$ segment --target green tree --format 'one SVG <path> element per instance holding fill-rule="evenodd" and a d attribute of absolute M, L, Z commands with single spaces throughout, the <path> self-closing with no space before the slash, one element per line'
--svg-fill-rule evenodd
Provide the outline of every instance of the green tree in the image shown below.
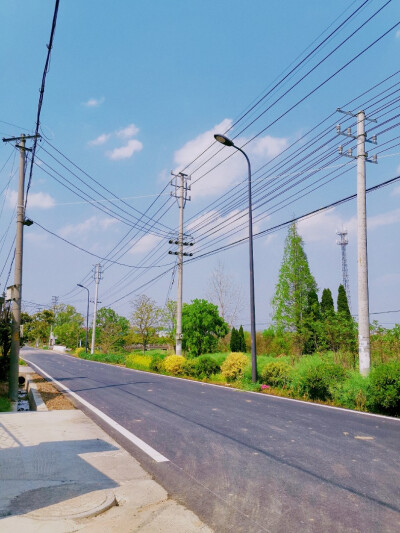
<path fill-rule="evenodd" d="M 328 289 L 324 289 L 322 295 L 321 300 L 321 304 L 320 306 L 322 315 L 326 317 L 327 316 L 332 316 L 335 314 L 334 305 L 332 294 L 329 288 Z"/>
<path fill-rule="evenodd" d="M 156 302 L 147 296 L 142 294 L 133 301 L 133 313 L 131 318 L 131 322 L 134 333 L 140 337 L 144 353 L 151 337 L 154 336 L 161 323 L 162 315 L 160 308 L 156 304 Z"/>
<path fill-rule="evenodd" d="M 76 311 L 75 307 L 69 305 L 61 304 L 56 307 L 56 315 L 54 323 L 54 333 L 57 344 L 65 345 L 69 348 L 73 348 L 77 346 L 80 340 L 84 338 L 82 330 L 84 319 L 82 315 Z"/>
<path fill-rule="evenodd" d="M 176 319 L 177 309 L 177 302 L 173 300 L 168 299 L 162 311 L 162 326 L 168 334 L 168 338 L 175 346 Z"/>
<path fill-rule="evenodd" d="M 343 316 L 349 318 L 347 319 L 351 319 L 351 314 L 348 303 L 347 295 L 343 285 L 341 284 L 338 289 L 337 308 L 337 312 L 342 314 Z"/>
<path fill-rule="evenodd" d="M 5 381 L 8 379 L 9 365 L 9 355 L 11 344 L 11 334 L 12 330 L 11 325 L 11 313 L 9 305 L 2 303 L 0 306 L 0 381 Z"/>
<path fill-rule="evenodd" d="M 287 331 L 300 332 L 307 305 L 307 295 L 312 290 L 317 291 L 317 285 L 310 271 L 307 258 L 303 248 L 303 241 L 297 231 L 295 222 L 289 228 L 288 234 L 285 243 L 284 254 L 276 287 L 274 296 L 272 300 L 273 312 L 273 319 L 277 329 L 283 331 Z"/>
<path fill-rule="evenodd" d="M 303 349 L 304 353 L 310 354 L 317 350 L 319 346 L 320 336 L 320 330 L 319 325 L 321 318 L 320 304 L 319 304 L 317 292 L 313 289 L 308 293 L 307 302 L 307 306 L 304 317 L 303 328 L 305 339 Z"/>
<path fill-rule="evenodd" d="M 97 312 L 96 329 L 96 343 L 104 353 L 108 353 L 110 350 L 123 347 L 125 343 L 125 338 L 129 332 L 130 325 L 128 319 L 119 315 L 112 309 L 103 307 Z"/>
<path fill-rule="evenodd" d="M 239 350 L 237 351 L 241 352 L 246 353 L 246 345 L 244 333 L 243 326 L 241 325 L 238 332 L 239 346 Z"/>
<path fill-rule="evenodd" d="M 230 344 L 230 348 L 231 352 L 236 352 L 241 350 L 238 350 L 238 332 L 235 327 L 232 327 L 231 333 Z"/>
<path fill-rule="evenodd" d="M 190 355 L 195 356 L 214 351 L 217 345 L 218 339 L 223 337 L 229 332 L 228 324 L 220 317 L 217 306 L 203 299 L 195 299 L 189 304 L 184 304 L 182 312 L 183 348 L 189 351 Z"/>
<path fill-rule="evenodd" d="M 23 326 L 23 340 L 32 344 L 41 342 L 40 343 L 46 344 L 49 340 L 50 330 L 55 321 L 55 318 L 53 310 L 46 310 L 46 309 L 31 315 L 27 313 L 21 313 L 21 323 Z"/>

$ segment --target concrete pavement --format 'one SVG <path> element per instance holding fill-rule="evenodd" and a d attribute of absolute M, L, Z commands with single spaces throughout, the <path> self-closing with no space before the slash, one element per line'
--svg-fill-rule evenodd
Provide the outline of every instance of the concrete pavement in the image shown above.
<path fill-rule="evenodd" d="M 203 532 L 211 532 L 193 513 L 169 498 L 167 492 L 148 475 L 131 455 L 123 449 L 80 410 L 6 413 L 0 415 L 0 530 L 5 531 L 18 531 L 47 533 L 80 531 L 87 532 L 97 532 L 102 530 L 110 532 Z"/>

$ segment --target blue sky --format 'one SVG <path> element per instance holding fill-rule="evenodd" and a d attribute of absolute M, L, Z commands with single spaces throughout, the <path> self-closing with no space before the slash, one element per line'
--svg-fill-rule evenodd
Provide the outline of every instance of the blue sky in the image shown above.
<path fill-rule="evenodd" d="M 353 160 L 337 157 L 337 146 L 347 139 L 335 136 L 335 123 L 354 124 L 349 117 L 335 113 L 336 108 L 354 100 L 348 107 L 354 113 L 361 104 L 380 118 L 372 131 L 386 130 L 369 153 L 378 153 L 379 164 L 367 166 L 367 186 L 375 185 L 400 174 L 398 109 L 396 101 L 400 52 L 399 25 L 339 73 L 335 74 L 400 20 L 399 3 L 378 1 L 295 2 L 261 1 L 219 3 L 212 1 L 127 1 L 109 3 L 61 1 L 41 117 L 42 140 L 37 153 L 27 215 L 46 228 L 98 256 L 105 257 L 132 226 L 86 203 L 86 194 L 122 197 L 126 203 L 116 202 L 112 210 L 132 223 L 135 209 L 142 213 L 156 200 L 146 215 L 151 217 L 169 208 L 154 233 L 141 232 L 142 239 L 128 243 L 118 262 L 148 267 L 140 270 L 106 263 L 99 295 L 102 305 L 112 305 L 119 313 L 129 316 L 134 295 L 144 292 L 163 305 L 171 282 L 168 230 L 176 231 L 179 215 L 167 185 L 171 169 L 191 173 L 193 186 L 184 214 L 197 245 L 192 248 L 195 257 L 246 236 L 246 164 L 241 154 L 213 146 L 213 133 L 229 129 L 239 146 L 244 145 L 253 165 L 256 233 L 356 192 L 356 172 Z M 1 7 L 3 22 L 0 53 L 3 81 L 0 87 L 0 130 L 2 138 L 33 130 L 54 5 L 54 1 L 28 2 L 3 0 Z M 48 305 L 53 295 L 85 312 L 85 294 L 74 286 L 82 282 L 94 290 L 88 273 L 98 260 L 60 241 L 35 224 L 25 230 L 23 300 Z M 370 311 L 398 310 L 399 262 L 400 184 L 394 184 L 368 196 L 370 289 Z M 349 229 L 348 259 L 353 313 L 357 313 L 356 203 L 352 201 L 299 224 L 310 266 L 320 289 L 330 287 L 335 297 L 341 278 L 340 250 L 334 232 L 343 225 Z M 243 292 L 244 304 L 237 322 L 248 324 L 248 250 L 245 244 L 186 264 L 184 276 L 184 301 L 209 295 L 210 275 L 219 262 Z M 286 234 L 285 229 L 255 240 L 256 311 L 259 330 L 270 321 L 270 302 L 277 278 Z M 5 285 L 10 263 L 6 258 L 12 246 L 14 222 L 5 236 L 16 202 L 17 164 L 12 145 L 0 144 L 0 187 L 5 189 L 1 197 L 0 239 L 1 291 Z M 356 10 L 356 14 L 270 95 L 265 93 Z M 84 200 L 54 180 L 67 178 L 85 191 Z M 281 185 L 301 170 L 298 178 L 307 180 L 283 193 Z M 374 316 L 386 325 L 399 320 L 400 313 Z M 302 187 L 320 178 L 320 189 L 300 192 Z M 239 191 L 240 203 L 224 204 L 232 191 Z M 238 123 L 234 124 L 262 95 L 264 99 Z M 349 170 L 329 183 L 327 173 Z M 163 272 L 167 273 L 152 285 L 140 287 Z M 224 237 L 225 230 L 238 228 L 238 234 Z M 25 302 L 25 308 L 32 312 L 36 308 Z M 370 89 L 393 74 L 390 80 Z M 261 206 L 260 196 L 270 203 Z M 176 279 L 170 295 L 175 297 Z M 91 191 L 78 178 L 94 187 Z M 292 163 L 283 162 L 286 153 Z"/>

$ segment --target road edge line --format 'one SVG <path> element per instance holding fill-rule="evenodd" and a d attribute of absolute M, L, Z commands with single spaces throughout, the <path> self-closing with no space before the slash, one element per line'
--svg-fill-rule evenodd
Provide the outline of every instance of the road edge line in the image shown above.
<path fill-rule="evenodd" d="M 167 458 L 114 420 L 77 394 L 61 383 L 56 380 L 37 365 L 29 361 L 25 361 L 30 365 L 34 366 L 39 372 L 48 378 L 59 387 L 67 392 L 71 396 L 95 414 L 115 430 L 126 438 L 154 460 L 159 463 L 164 462 L 170 462 Z"/>

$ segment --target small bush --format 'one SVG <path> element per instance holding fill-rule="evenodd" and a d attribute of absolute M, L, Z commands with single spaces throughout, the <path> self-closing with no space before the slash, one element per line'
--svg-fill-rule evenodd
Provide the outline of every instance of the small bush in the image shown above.
<path fill-rule="evenodd" d="M 336 364 L 330 359 L 323 359 L 315 356 L 313 357 L 303 357 L 292 375 L 292 386 L 296 393 L 313 400 L 321 400 L 325 401 L 331 397 L 331 393 L 330 388 L 336 383 L 344 380 L 346 376 L 346 371 L 340 366 Z"/>
<path fill-rule="evenodd" d="M 207 355 L 203 355 L 196 359 L 197 368 L 199 373 L 199 377 L 205 377 L 209 378 L 211 375 L 216 374 L 220 372 L 221 368 L 217 361 L 211 357 Z"/>
<path fill-rule="evenodd" d="M 221 372 L 227 381 L 233 381 L 241 377 L 249 363 L 247 356 L 240 352 L 231 352 L 221 366 Z"/>
<path fill-rule="evenodd" d="M 292 367 L 285 361 L 279 360 L 278 361 L 270 362 L 265 365 L 261 373 L 261 378 L 264 383 L 271 385 L 275 387 L 282 387 L 290 382 L 290 376 L 292 371 Z"/>
<path fill-rule="evenodd" d="M 170 355 L 164 359 L 164 365 L 166 372 L 172 375 L 182 375 L 184 372 L 184 365 L 186 361 L 186 360 L 183 356 L 177 355 Z"/>
<path fill-rule="evenodd" d="M 152 356 L 149 368 L 152 371 L 161 373 L 165 371 L 164 361 L 166 357 L 166 355 L 167 354 L 158 352 L 153 355 Z"/>
<path fill-rule="evenodd" d="M 197 360 L 195 359 L 188 359 L 184 361 L 183 369 L 183 373 L 188 376 L 197 378 L 198 376 Z"/>
<path fill-rule="evenodd" d="M 392 361 L 375 367 L 371 372 L 369 378 L 369 385 L 368 407 L 372 410 L 385 414 L 395 416 L 400 416 L 400 361 Z"/>
<path fill-rule="evenodd" d="M 125 366 L 128 368 L 146 371 L 150 369 L 150 365 L 152 360 L 151 356 L 147 355 L 130 354 L 125 357 Z"/>
<path fill-rule="evenodd" d="M 86 352 L 85 351 L 85 347 L 77 347 L 74 352 L 74 353 L 77 357 L 81 357 L 82 353 Z"/>
<path fill-rule="evenodd" d="M 184 366 L 184 372 L 189 376 L 197 378 L 208 378 L 212 375 L 220 372 L 220 366 L 215 359 L 208 355 L 204 355 L 197 358 L 193 359 L 186 360 Z"/>
<path fill-rule="evenodd" d="M 332 396 L 335 402 L 341 406 L 351 409 L 356 409 L 362 411 L 366 411 L 367 397 L 368 395 L 369 379 L 362 376 L 355 370 L 345 381 L 339 382 L 332 386 L 331 391 Z"/>

